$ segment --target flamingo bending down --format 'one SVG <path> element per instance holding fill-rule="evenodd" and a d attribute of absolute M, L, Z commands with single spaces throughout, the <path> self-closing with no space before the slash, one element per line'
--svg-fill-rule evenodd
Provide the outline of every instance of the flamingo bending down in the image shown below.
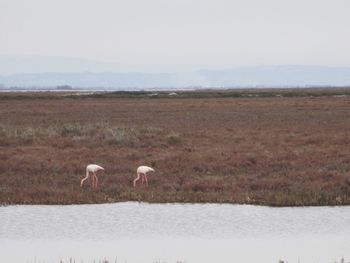
<path fill-rule="evenodd" d="M 88 179 L 88 178 L 91 172 L 92 176 L 92 186 L 93 188 L 97 188 L 98 183 L 98 179 L 96 175 L 96 172 L 102 170 L 104 170 L 104 168 L 98 165 L 94 164 L 88 164 L 86 168 L 86 177 L 82 179 L 80 184 L 81 188 L 83 186 L 83 182 Z"/>
<path fill-rule="evenodd" d="M 133 181 L 133 187 L 136 187 L 136 181 L 138 181 L 141 177 L 142 183 L 143 185 L 144 181 L 146 182 L 146 186 L 148 186 L 147 173 L 151 172 L 155 172 L 156 171 L 152 168 L 147 166 L 139 166 L 137 169 L 137 176 Z"/>

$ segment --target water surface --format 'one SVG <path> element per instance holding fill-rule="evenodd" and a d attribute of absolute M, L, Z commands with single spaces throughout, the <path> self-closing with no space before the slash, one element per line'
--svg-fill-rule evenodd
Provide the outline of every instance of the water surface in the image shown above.
<path fill-rule="evenodd" d="M 245 205 L 217 204 L 153 204 L 130 202 L 111 204 L 55 206 L 40 206 L 36 205 L 0 207 L 0 262 L 57 262 L 71 258 L 86 262 L 106 258 L 113 261 L 133 263 L 144 262 L 196 262 L 201 263 L 224 262 L 278 262 L 279 258 L 290 262 L 321 262 L 333 263 L 343 257 L 350 261 L 350 207 L 315 207 L 293 208 L 275 208 Z"/>

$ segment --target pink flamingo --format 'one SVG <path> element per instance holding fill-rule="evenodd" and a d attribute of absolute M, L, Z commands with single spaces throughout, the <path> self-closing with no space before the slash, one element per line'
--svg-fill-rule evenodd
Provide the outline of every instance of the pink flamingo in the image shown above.
<path fill-rule="evenodd" d="M 89 178 L 90 172 L 92 175 L 92 186 L 93 188 L 97 188 L 98 183 L 98 179 L 96 175 L 96 171 L 97 172 L 101 170 L 104 170 L 104 168 L 98 165 L 94 164 L 88 164 L 86 168 L 86 177 L 82 179 L 80 184 L 81 188 L 83 186 L 83 182 Z"/>
<path fill-rule="evenodd" d="M 136 181 L 138 181 L 141 177 L 142 183 L 143 185 L 144 181 L 146 182 L 146 186 L 148 186 L 147 173 L 151 172 L 155 172 L 156 171 L 152 168 L 147 166 L 139 166 L 137 169 L 137 176 L 133 181 L 133 187 L 136 187 Z"/>

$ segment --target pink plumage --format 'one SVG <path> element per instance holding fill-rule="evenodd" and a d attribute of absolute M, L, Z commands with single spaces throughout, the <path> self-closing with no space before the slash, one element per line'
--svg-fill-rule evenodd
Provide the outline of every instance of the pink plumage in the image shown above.
<path fill-rule="evenodd" d="M 146 186 L 148 186 L 148 184 L 147 173 L 151 172 L 155 172 L 156 171 L 152 168 L 147 166 L 139 166 L 137 169 L 137 175 L 135 179 L 133 181 L 133 187 L 136 187 L 136 182 L 141 178 L 142 185 L 143 184 L 145 180 L 146 183 Z"/>
<path fill-rule="evenodd" d="M 100 170 L 104 170 L 104 168 L 98 165 L 94 164 L 89 164 L 88 166 L 87 164 L 86 170 L 90 172 L 96 172 Z"/>
<path fill-rule="evenodd" d="M 86 177 L 81 180 L 80 186 L 82 187 L 84 182 L 84 181 L 88 179 L 90 174 L 92 174 L 92 186 L 93 188 L 97 188 L 98 184 L 98 179 L 96 175 L 96 171 L 97 172 L 101 170 L 104 170 L 104 168 L 98 165 L 94 164 L 88 164 L 86 168 Z"/>

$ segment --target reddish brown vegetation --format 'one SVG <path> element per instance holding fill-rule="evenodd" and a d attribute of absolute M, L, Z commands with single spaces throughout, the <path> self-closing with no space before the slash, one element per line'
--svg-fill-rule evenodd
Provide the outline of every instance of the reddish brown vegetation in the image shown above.
<path fill-rule="evenodd" d="M 59 204 L 111 202 L 127 200 L 140 200 L 154 202 L 224 202 L 278 205 L 323 205 L 350 204 L 350 132 L 350 99 L 346 97 L 303 97 L 279 98 L 215 98 L 197 99 L 99 98 L 53 99 L 3 98 L 0 103 L 0 204 Z M 88 183 L 80 190 L 79 183 L 85 172 L 85 165 L 96 162 L 107 170 L 99 176 L 100 185 L 98 191 L 93 191 Z M 156 175 L 150 176 L 150 187 L 132 188 L 132 179 L 138 165 L 154 165 Z"/>

